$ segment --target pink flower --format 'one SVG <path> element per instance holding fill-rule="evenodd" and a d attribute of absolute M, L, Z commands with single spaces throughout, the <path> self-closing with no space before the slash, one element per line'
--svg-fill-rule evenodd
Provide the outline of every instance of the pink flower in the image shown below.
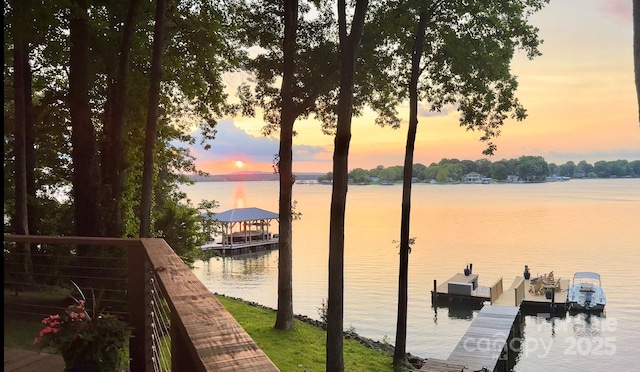
<path fill-rule="evenodd" d="M 44 336 L 46 334 L 51 333 L 55 333 L 53 332 L 55 329 L 48 326 L 44 328 L 39 332 L 40 336 Z"/>

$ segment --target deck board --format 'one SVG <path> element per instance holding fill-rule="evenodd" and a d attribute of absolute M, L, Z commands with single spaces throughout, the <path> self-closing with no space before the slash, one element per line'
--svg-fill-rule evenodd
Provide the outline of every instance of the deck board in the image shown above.
<path fill-rule="evenodd" d="M 4 372 L 30 372 L 53 371 L 63 371 L 65 367 L 65 364 L 61 356 L 56 354 L 40 353 L 33 351 L 4 347 Z"/>
<path fill-rule="evenodd" d="M 461 372 L 465 370 L 463 365 L 453 363 L 445 360 L 431 359 L 426 359 L 419 371 L 438 372 Z"/>

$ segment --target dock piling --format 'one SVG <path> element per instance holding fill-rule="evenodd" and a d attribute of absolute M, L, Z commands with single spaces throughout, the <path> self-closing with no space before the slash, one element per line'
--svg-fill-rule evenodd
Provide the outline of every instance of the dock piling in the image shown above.
<path fill-rule="evenodd" d="M 437 299 L 437 281 L 435 278 L 433 281 L 432 302 L 433 303 L 435 303 Z"/>

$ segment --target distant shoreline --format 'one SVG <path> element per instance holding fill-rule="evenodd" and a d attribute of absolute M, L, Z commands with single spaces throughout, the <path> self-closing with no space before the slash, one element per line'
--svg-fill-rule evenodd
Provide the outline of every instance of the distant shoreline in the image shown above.
<path fill-rule="evenodd" d="M 228 174 L 204 176 L 190 175 L 185 175 L 191 180 L 197 182 L 240 182 L 263 181 L 279 181 L 279 175 L 274 173 L 232 173 Z M 319 177 L 326 175 L 322 173 L 294 173 L 296 181 L 317 181 Z M 539 183 L 562 182 L 567 182 L 568 180 L 564 180 L 560 181 L 556 180 L 544 180 L 546 181 L 514 182 L 489 182 L 492 184 L 515 184 L 519 183 L 524 184 Z M 609 178 L 571 178 L 570 180 L 589 180 L 593 179 L 597 180 L 606 179 L 634 179 L 631 177 L 611 177 Z M 480 182 L 447 182 L 442 184 L 480 184 Z M 390 185 L 401 185 L 401 182 L 391 183 Z M 378 185 L 378 182 L 372 182 L 371 185 Z M 428 182 L 420 182 L 423 183 L 430 183 Z"/>
<path fill-rule="evenodd" d="M 256 173 L 244 173 L 234 173 L 218 175 L 203 176 L 191 175 L 186 176 L 193 181 L 200 182 L 226 182 L 249 181 L 279 181 L 279 175 L 275 173 L 268 173 L 264 172 Z M 316 180 L 321 176 L 325 173 L 294 173 L 296 180 Z"/>

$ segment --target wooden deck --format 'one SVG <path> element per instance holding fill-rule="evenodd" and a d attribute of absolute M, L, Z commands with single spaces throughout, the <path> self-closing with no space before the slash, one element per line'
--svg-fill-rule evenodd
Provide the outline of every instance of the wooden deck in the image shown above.
<path fill-rule="evenodd" d="M 129 340 L 130 352 L 130 369 L 136 371 L 153 370 L 151 330 L 150 309 L 151 297 L 146 289 L 152 274 L 154 284 L 170 308 L 171 362 L 173 369 L 188 371 L 280 371 L 248 334 L 215 297 L 211 291 L 197 278 L 186 264 L 164 240 L 155 238 L 135 239 L 10 235 L 4 235 L 5 241 L 20 243 L 33 243 L 58 245 L 120 246 L 128 249 L 127 286 L 127 304 L 133 311 L 128 314 L 128 322 L 133 328 L 134 337 Z M 64 364 L 59 356 L 26 354 L 22 357 L 5 350 L 5 370 L 32 371 L 64 371 Z"/>
<path fill-rule="evenodd" d="M 490 371 L 494 371 L 499 362 L 508 341 L 512 332 L 512 328 L 519 314 L 519 308 L 514 306 L 484 306 L 480 311 L 465 334 L 446 361 L 456 365 L 464 365 L 467 370 L 476 371 L 485 368 Z"/>
<path fill-rule="evenodd" d="M 149 260 L 159 280 L 159 285 L 168 298 L 171 298 L 172 358 L 175 351 L 182 348 L 181 352 L 199 359 L 198 363 L 207 371 L 236 371 L 240 370 L 267 371 L 279 371 L 279 370 L 204 284 L 194 276 L 181 258 L 174 254 L 170 246 L 162 239 L 142 239 L 146 243 Z M 203 370 L 195 366 L 181 365 L 184 370 Z M 181 339 L 182 335 L 189 335 L 189 340 Z"/>
<path fill-rule="evenodd" d="M 50 372 L 63 371 L 65 368 L 65 363 L 60 355 L 43 353 L 39 353 L 35 351 L 31 351 L 18 349 L 4 347 L 4 372 L 31 372 L 52 371 Z"/>

